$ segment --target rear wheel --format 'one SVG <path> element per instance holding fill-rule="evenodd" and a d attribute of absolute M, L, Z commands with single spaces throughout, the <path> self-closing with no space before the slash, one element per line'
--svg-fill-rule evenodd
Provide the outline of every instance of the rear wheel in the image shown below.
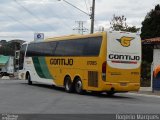
<path fill-rule="evenodd" d="M 65 78 L 64 85 L 65 91 L 69 93 L 72 92 L 73 92 L 73 87 L 72 82 L 70 77 L 69 76 Z"/>
<path fill-rule="evenodd" d="M 99 91 L 92 91 L 92 94 L 97 95 L 99 95 L 103 92 Z"/>
<path fill-rule="evenodd" d="M 109 92 L 106 92 L 108 96 L 112 96 L 116 93 L 112 91 L 107 91 Z"/>
<path fill-rule="evenodd" d="M 75 86 L 74 84 L 76 93 L 81 94 L 83 94 L 84 93 L 83 88 L 82 82 L 80 78 L 77 78 L 76 82 L 75 80 Z"/>
<path fill-rule="evenodd" d="M 32 85 L 32 83 L 31 79 L 30 74 L 27 75 L 28 85 Z"/>

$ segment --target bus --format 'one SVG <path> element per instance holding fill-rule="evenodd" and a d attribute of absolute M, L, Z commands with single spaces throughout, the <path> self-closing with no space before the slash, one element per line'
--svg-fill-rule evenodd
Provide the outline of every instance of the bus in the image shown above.
<path fill-rule="evenodd" d="M 123 32 L 110 31 L 106 32 L 101 32 L 92 34 L 84 35 L 73 35 L 57 37 L 49 38 L 42 41 L 36 41 L 25 43 L 22 46 L 20 53 L 21 58 L 20 63 L 20 67 L 21 69 L 19 75 L 20 79 L 27 79 L 29 86 L 34 82 L 39 82 L 41 83 L 54 85 L 60 87 L 64 87 L 66 92 L 75 92 L 81 94 L 85 91 L 101 92 L 105 92 L 110 95 L 119 92 L 138 91 L 140 87 L 140 77 L 141 55 L 141 41 L 139 35 L 135 33 Z"/>

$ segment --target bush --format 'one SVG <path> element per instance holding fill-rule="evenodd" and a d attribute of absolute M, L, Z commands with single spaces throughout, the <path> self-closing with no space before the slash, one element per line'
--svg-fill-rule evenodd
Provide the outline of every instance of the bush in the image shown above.
<path fill-rule="evenodd" d="M 140 80 L 141 84 L 141 87 L 150 87 L 151 83 L 151 63 L 150 63 L 146 61 L 142 61 L 141 70 L 141 82 Z"/>

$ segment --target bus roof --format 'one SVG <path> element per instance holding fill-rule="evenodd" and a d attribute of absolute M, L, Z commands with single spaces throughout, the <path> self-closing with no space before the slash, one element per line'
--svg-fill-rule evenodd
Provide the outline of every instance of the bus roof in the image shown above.
<path fill-rule="evenodd" d="M 58 37 L 54 37 L 45 39 L 44 41 L 54 41 L 67 39 L 71 39 L 80 38 L 93 37 L 98 36 L 102 36 L 103 32 L 96 32 L 98 33 L 84 35 L 77 34 L 73 35 L 62 36 Z"/>
<path fill-rule="evenodd" d="M 98 32 L 96 33 L 83 35 L 79 34 L 75 34 L 63 36 L 57 37 L 53 37 L 45 39 L 44 41 L 54 41 L 68 39 L 82 38 L 89 37 L 101 36 L 106 33 L 109 33 L 107 34 L 111 33 L 124 34 L 122 33 L 129 34 L 133 34 L 140 35 L 138 33 L 134 33 L 122 31 L 104 31 L 102 32 Z"/>
<path fill-rule="evenodd" d="M 101 36 L 107 33 L 108 34 L 112 33 L 123 34 L 123 33 L 128 34 L 135 34 L 139 35 L 136 33 L 134 33 L 122 31 L 104 31 L 102 32 L 98 32 L 96 33 L 83 35 L 79 34 L 66 35 L 57 37 L 46 38 L 45 40 L 41 41 L 32 41 L 23 43 L 23 44 L 27 44 L 37 42 L 43 42 L 56 41 L 70 39 L 82 38 L 91 37 Z"/>

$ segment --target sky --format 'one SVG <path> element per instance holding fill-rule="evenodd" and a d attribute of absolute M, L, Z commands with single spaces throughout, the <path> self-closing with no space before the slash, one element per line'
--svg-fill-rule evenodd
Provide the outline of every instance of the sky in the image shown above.
<path fill-rule="evenodd" d="M 0 40 L 7 40 L 7 41 L 15 39 L 21 39 L 26 41 L 30 41 L 34 40 L 34 33 L 44 33 L 45 38 L 65 35 L 74 34 L 78 34 L 77 27 L 78 29 L 78 21 L 84 21 L 83 24 L 84 28 L 88 30 L 83 34 L 90 34 L 90 18 L 89 14 L 91 13 L 90 10 L 92 4 L 92 0 L 0 0 Z M 118 16 L 124 15 L 127 19 L 127 24 L 130 26 L 135 26 L 140 28 L 142 26 L 141 24 L 145 17 L 148 12 L 152 9 L 154 9 L 155 5 L 160 4 L 160 0 L 96 0 L 95 7 L 95 27 L 94 32 L 98 32 L 99 28 L 104 27 L 107 31 L 110 27 L 110 23 L 112 19 L 114 14 Z M 86 13 L 84 13 L 70 5 L 68 3 L 72 4 L 80 9 Z"/>

